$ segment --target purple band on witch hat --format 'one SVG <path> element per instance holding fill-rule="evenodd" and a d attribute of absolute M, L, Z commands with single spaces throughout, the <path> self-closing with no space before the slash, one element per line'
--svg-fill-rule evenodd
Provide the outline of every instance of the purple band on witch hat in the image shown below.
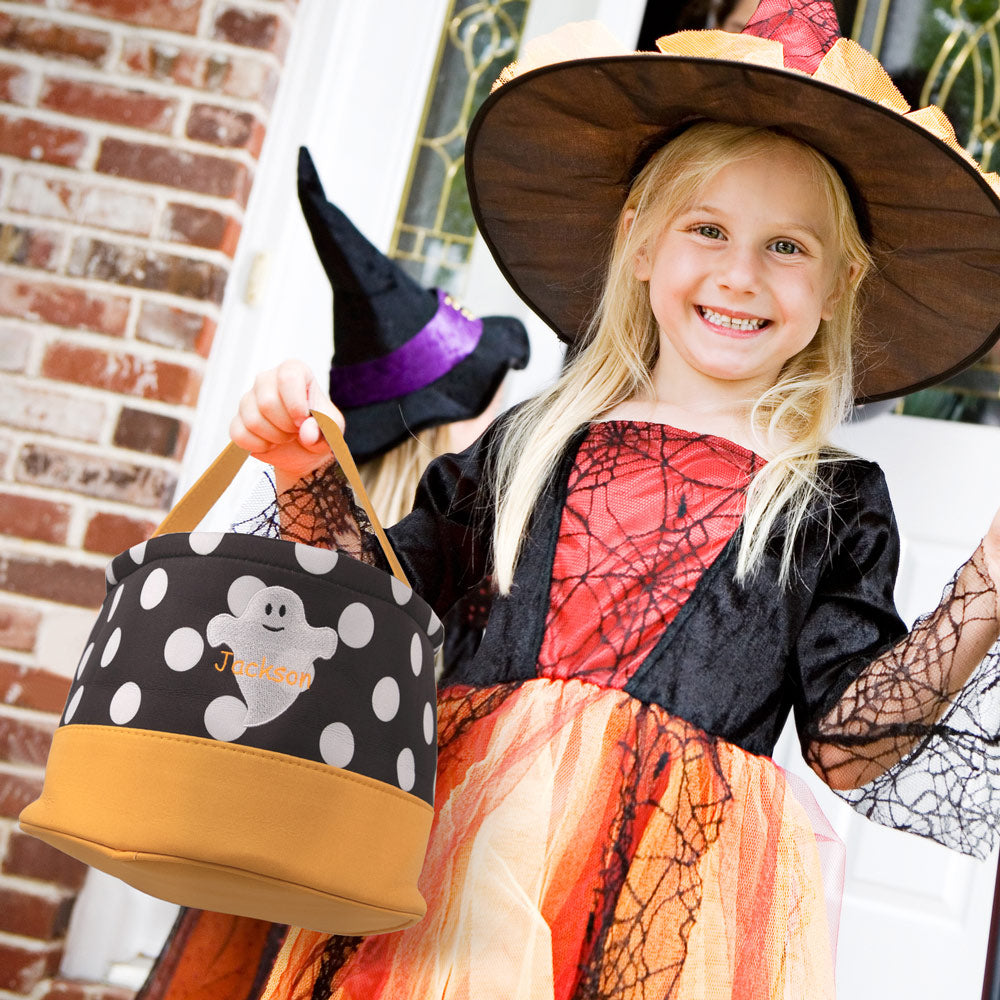
<path fill-rule="evenodd" d="M 331 367 L 330 376 L 330 399 L 340 407 L 359 407 L 404 396 L 430 384 L 443 376 L 474 351 L 482 335 L 483 321 L 468 314 L 456 305 L 449 295 L 438 289 L 438 309 L 428 323 L 411 339 L 387 355 L 351 365 Z"/>

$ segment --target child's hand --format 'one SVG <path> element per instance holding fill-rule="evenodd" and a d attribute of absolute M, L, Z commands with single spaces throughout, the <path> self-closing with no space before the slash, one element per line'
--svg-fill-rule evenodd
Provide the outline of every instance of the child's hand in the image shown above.
<path fill-rule="evenodd" d="M 344 418 L 328 398 L 310 369 L 300 360 L 287 360 L 274 369 L 258 373 L 252 389 L 241 398 L 237 414 L 230 424 L 230 436 L 234 442 L 260 460 L 272 465 L 280 479 L 297 479 L 316 468 L 329 458 L 330 450 L 315 420 L 309 414 L 310 409 L 317 409 L 330 415 L 343 430 Z"/>

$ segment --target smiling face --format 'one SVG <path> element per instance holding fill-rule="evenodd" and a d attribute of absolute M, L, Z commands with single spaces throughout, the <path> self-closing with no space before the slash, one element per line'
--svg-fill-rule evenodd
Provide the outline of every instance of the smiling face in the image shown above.
<path fill-rule="evenodd" d="M 704 183 L 690 202 L 634 258 L 634 276 L 648 285 L 649 303 L 659 329 L 658 371 L 669 370 L 671 378 L 696 378 L 710 391 L 714 384 L 728 391 L 744 387 L 751 399 L 776 381 L 783 364 L 813 341 L 821 320 L 830 318 L 846 277 L 830 205 L 807 152 L 790 141 L 776 140 L 767 151 L 726 164 Z"/>

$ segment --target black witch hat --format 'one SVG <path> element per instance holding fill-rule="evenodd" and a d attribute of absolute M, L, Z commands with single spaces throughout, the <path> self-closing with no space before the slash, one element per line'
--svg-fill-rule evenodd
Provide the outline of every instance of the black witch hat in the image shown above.
<path fill-rule="evenodd" d="M 330 398 L 346 416 L 345 438 L 358 463 L 380 456 L 422 429 L 472 418 L 484 411 L 496 393 L 508 369 L 525 367 L 530 350 L 524 325 L 514 317 L 475 318 L 442 291 L 425 289 L 370 243 L 326 196 L 309 152 L 303 147 L 299 151 L 298 188 L 300 203 L 314 243 L 333 290 L 333 362 L 330 374 Z"/>

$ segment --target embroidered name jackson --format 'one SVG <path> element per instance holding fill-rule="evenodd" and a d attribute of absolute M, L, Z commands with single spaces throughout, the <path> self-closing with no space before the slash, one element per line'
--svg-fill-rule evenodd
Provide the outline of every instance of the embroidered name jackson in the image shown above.
<path fill-rule="evenodd" d="M 308 689 L 311 685 L 312 678 L 308 672 L 287 671 L 285 666 L 278 666 L 267 662 L 266 656 L 262 656 L 260 663 L 238 659 L 234 659 L 234 653 L 222 649 L 222 663 L 216 662 L 212 665 L 221 673 L 228 667 L 236 674 L 268 681 L 280 684 L 284 683 L 290 686 Z"/>

